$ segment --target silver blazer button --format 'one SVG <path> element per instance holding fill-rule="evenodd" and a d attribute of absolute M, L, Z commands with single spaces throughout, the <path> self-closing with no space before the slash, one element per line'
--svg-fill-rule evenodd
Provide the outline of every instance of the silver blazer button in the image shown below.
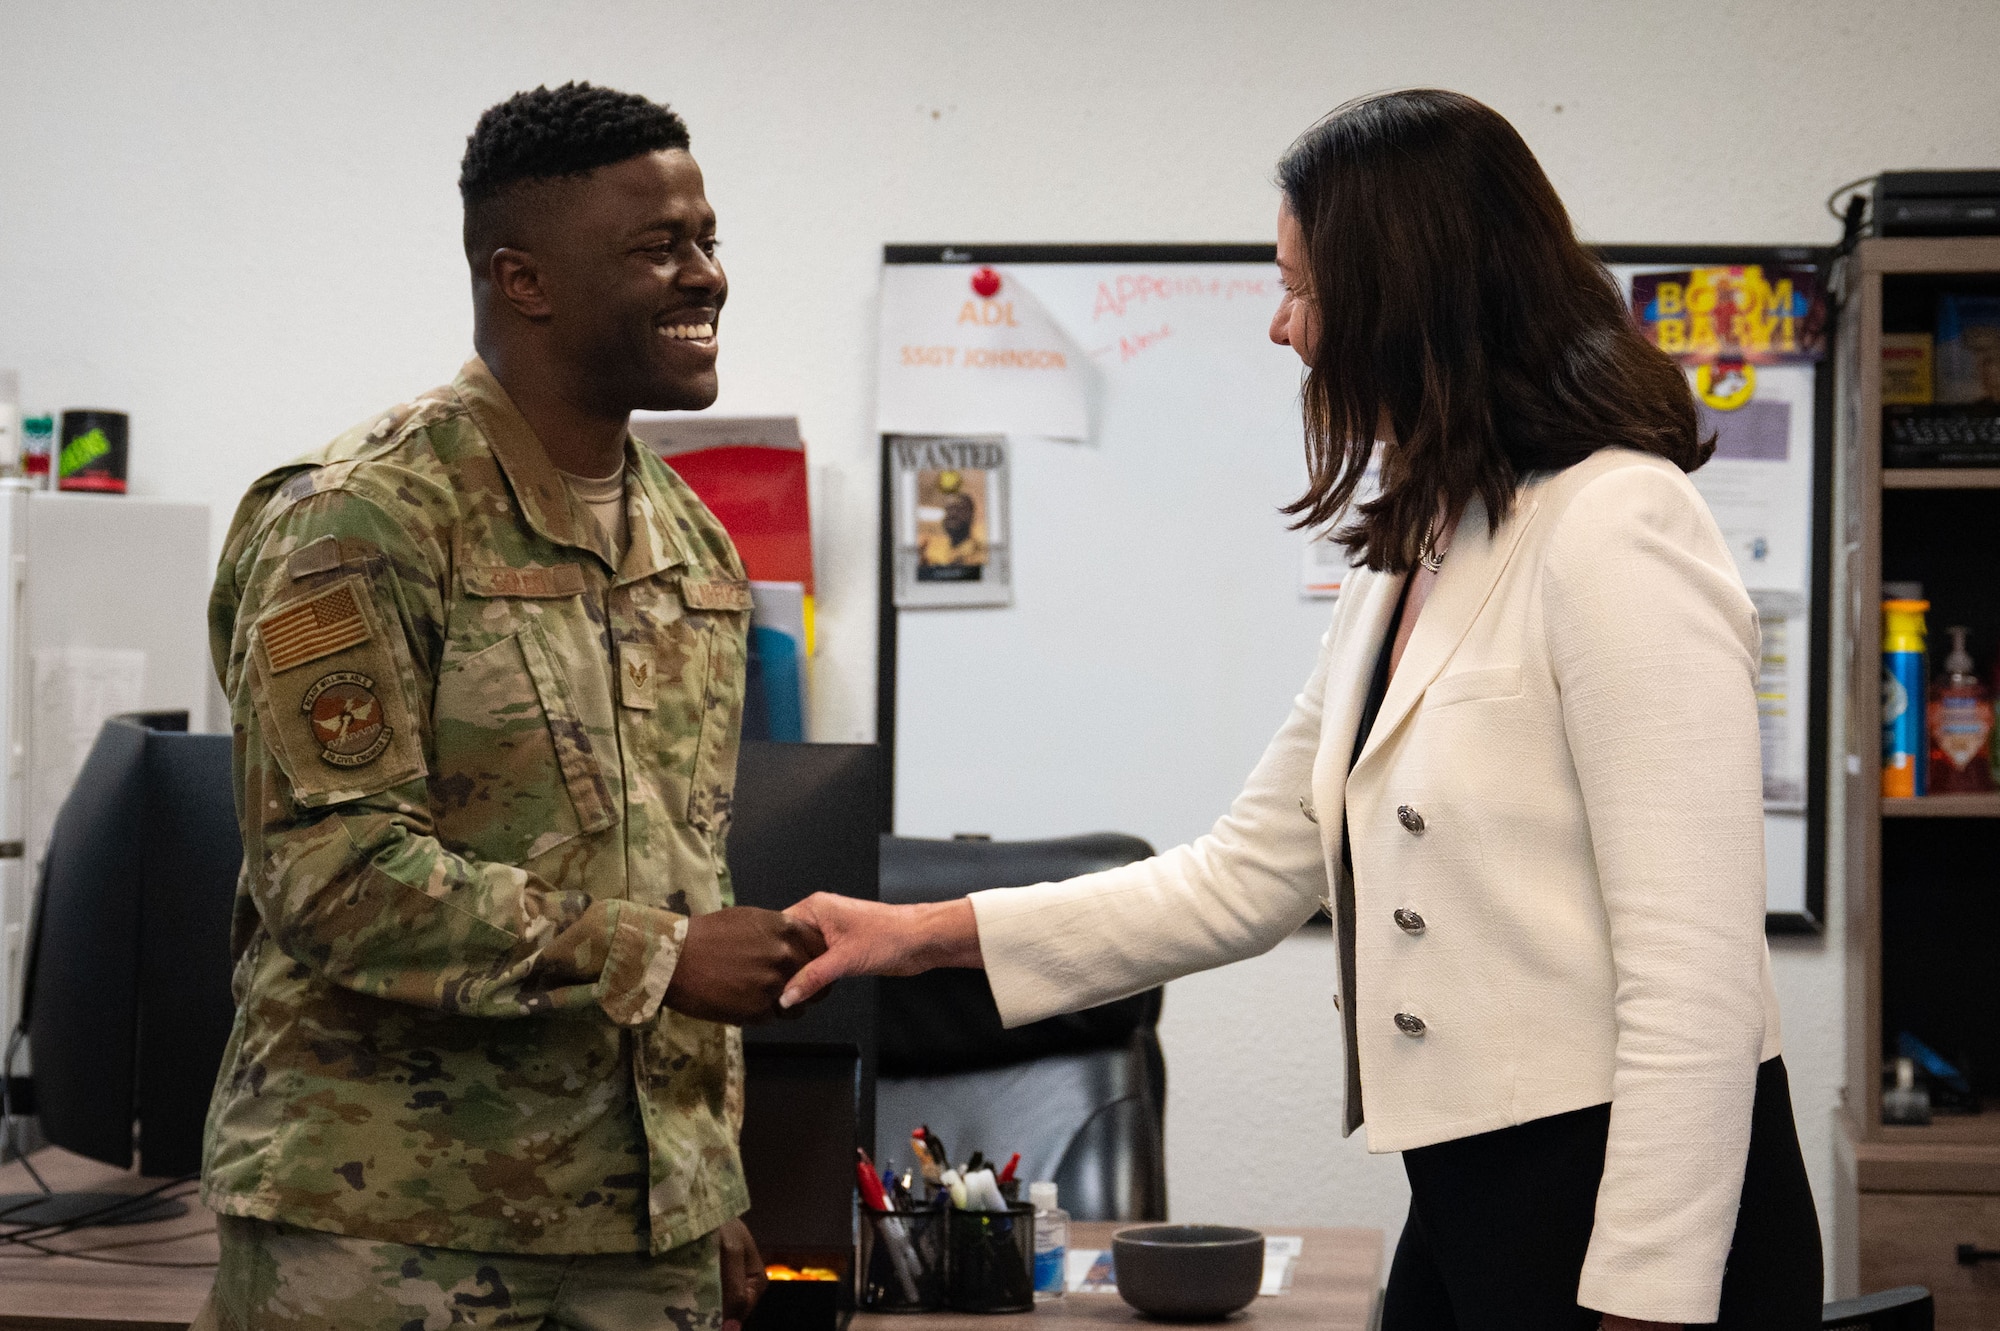
<path fill-rule="evenodd" d="M 1399 1012 L 1394 1015 L 1393 1020 L 1400 1031 L 1407 1036 L 1420 1039 L 1426 1032 L 1426 1024 L 1421 1018 L 1409 1013 Z"/>
<path fill-rule="evenodd" d="M 1421 834 L 1425 829 L 1425 819 L 1412 805 L 1405 804 L 1398 806 L 1397 817 L 1402 826 L 1412 834 Z"/>
<path fill-rule="evenodd" d="M 1317 825 L 1319 821 L 1316 812 L 1308 801 L 1307 797 L 1302 795 L 1298 800 L 1298 806 L 1303 816 L 1310 822 Z"/>
<path fill-rule="evenodd" d="M 1423 933 L 1426 927 L 1426 922 L 1420 914 L 1407 908 L 1398 908 L 1392 913 L 1395 924 L 1404 931 L 1413 935 Z"/>

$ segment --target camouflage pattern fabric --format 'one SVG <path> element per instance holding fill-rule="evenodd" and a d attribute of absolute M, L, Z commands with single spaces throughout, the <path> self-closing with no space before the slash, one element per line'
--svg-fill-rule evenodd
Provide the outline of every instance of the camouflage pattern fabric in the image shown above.
<path fill-rule="evenodd" d="M 471 1252 L 356 1239 L 257 1220 L 226 1216 L 219 1219 L 221 1258 L 214 1289 L 191 1331 L 443 1331 L 447 1328 L 567 1328 L 584 1331 L 715 1331 L 722 1321 L 717 1244 L 712 1234 L 662 1254 L 543 1255 Z"/>
<path fill-rule="evenodd" d="M 477 359 L 452 382 L 255 483 L 231 523 L 210 607 L 213 659 L 232 707 L 237 805 L 246 853 L 234 916 L 236 1021 L 210 1106 L 202 1196 L 214 1211 L 386 1242 L 514 1253 L 669 1252 L 747 1209 L 736 1143 L 743 1095 L 740 1032 L 662 1008 L 688 918 L 732 902 L 724 856 L 743 700 L 749 589 L 728 536 L 676 475 L 628 439 L 629 546 L 620 564 L 498 383 Z"/>

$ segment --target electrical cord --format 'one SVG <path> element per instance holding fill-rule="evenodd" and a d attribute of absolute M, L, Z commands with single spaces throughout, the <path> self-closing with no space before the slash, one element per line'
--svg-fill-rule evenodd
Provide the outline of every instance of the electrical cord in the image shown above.
<path fill-rule="evenodd" d="M 1836 188 L 1828 197 L 1825 205 L 1828 212 L 1836 220 L 1845 223 L 1847 219 L 1846 210 L 1836 206 L 1836 202 L 1843 195 L 1858 191 L 1861 186 L 1873 184 L 1878 177 L 1872 174 L 1848 182 Z"/>
<path fill-rule="evenodd" d="M 165 1269 L 210 1269 L 219 1265 L 217 1260 L 197 1261 L 162 1261 L 114 1257 L 96 1256 L 96 1249 L 70 1250 L 48 1247 L 37 1241 L 21 1240 L 18 1244 L 44 1256 L 65 1258 L 131 1267 L 147 1267 Z M 194 1234 L 174 1237 L 195 1237 L 215 1231 L 207 1230 Z"/>
<path fill-rule="evenodd" d="M 1874 185 L 1878 177 L 1869 175 L 1844 183 L 1830 193 L 1825 202 L 1827 212 L 1842 224 L 1842 238 L 1827 254 L 1825 269 L 1829 315 L 1837 322 L 1840 306 L 1845 297 L 1848 262 L 1858 242 L 1871 234 L 1874 223 L 1872 191 L 1861 188 Z"/>
<path fill-rule="evenodd" d="M 4 1162 L 7 1151 L 11 1149 L 45 1197 L 52 1195 L 52 1190 L 35 1168 L 26 1151 L 22 1150 L 14 1132 L 14 1118 L 12 1102 L 13 1067 L 17 1051 L 26 1034 L 25 1023 L 18 1023 L 10 1035 L 4 1055 L 0 1060 L 0 1162 Z"/>
<path fill-rule="evenodd" d="M 65 1221 L 34 1224 L 7 1221 L 4 1213 L 0 1213 L 0 1224 L 15 1223 L 19 1228 L 0 1233 L 0 1246 L 44 1240 L 103 1223 L 109 1218 L 121 1215 L 153 1200 L 176 1200 L 193 1195 L 192 1190 L 165 1196 L 171 1189 L 182 1188 L 196 1181 L 197 1176 L 191 1175 L 168 1180 L 143 1192 L 131 1194 Z"/>

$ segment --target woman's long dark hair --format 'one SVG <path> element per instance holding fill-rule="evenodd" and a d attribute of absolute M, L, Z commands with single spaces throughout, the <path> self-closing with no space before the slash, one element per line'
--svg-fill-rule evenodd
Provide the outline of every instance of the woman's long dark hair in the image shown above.
<path fill-rule="evenodd" d="M 1714 441 L 1703 438 L 1684 372 L 1639 333 L 1608 271 L 1577 240 L 1564 207 L 1527 145 L 1504 117 L 1467 96 L 1440 90 L 1410 90 L 1367 97 L 1342 106 L 1302 135 L 1279 162 L 1278 183 L 1303 231 L 1318 341 L 1303 393 L 1310 486 L 1285 510 L 1303 527 L 1328 525 L 1342 514 L 1363 474 L 1384 417 L 1395 441 L 1383 450 L 1380 496 L 1362 504 L 1334 536 L 1372 568 L 1401 572 L 1414 567 L 1428 526 L 1440 511 L 1457 517 L 1476 494 L 1496 527 L 1526 472 L 1565 467 L 1606 446 L 1620 445 L 1665 457 L 1689 472 L 1708 460 Z"/>

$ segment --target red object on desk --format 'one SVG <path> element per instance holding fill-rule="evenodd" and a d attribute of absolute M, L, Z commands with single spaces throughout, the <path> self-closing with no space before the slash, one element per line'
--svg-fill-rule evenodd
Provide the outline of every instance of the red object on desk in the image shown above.
<path fill-rule="evenodd" d="M 891 1209 L 880 1179 L 876 1174 L 864 1149 L 857 1148 L 856 1178 L 864 1204 L 874 1211 L 885 1212 Z"/>

